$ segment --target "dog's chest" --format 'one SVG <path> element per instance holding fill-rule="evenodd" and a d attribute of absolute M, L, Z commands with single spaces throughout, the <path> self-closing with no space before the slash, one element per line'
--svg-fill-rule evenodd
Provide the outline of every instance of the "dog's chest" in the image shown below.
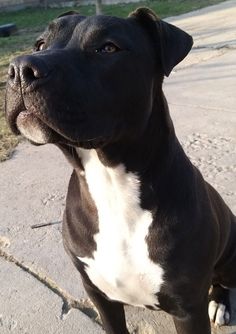
<path fill-rule="evenodd" d="M 97 247 L 92 258 L 80 258 L 80 260 L 87 264 L 86 271 L 92 282 L 111 299 L 137 306 L 143 306 L 147 305 L 156 308 L 158 301 L 155 294 L 160 290 L 160 287 L 163 282 L 163 270 L 161 267 L 150 260 L 146 239 L 152 219 L 151 213 L 145 210 L 140 207 L 140 185 L 137 176 L 131 173 L 126 173 L 123 165 L 113 168 L 104 167 L 98 158 L 95 150 L 87 151 L 82 150 L 81 156 L 85 169 L 85 176 L 89 190 L 97 208 L 98 216 L 99 231 L 94 237 Z"/>

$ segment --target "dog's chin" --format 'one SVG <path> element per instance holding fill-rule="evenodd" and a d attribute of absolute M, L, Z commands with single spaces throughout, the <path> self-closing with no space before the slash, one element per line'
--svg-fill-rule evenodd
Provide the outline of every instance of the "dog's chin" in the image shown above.
<path fill-rule="evenodd" d="M 95 149 L 103 147 L 106 143 L 110 141 L 110 137 L 100 136 L 92 139 L 90 138 L 86 140 L 80 140 L 69 138 L 62 133 L 55 130 L 41 119 L 36 116 L 32 112 L 28 111 L 21 111 L 17 117 L 15 123 L 18 131 L 25 137 L 33 144 L 38 145 L 42 145 L 50 143 L 57 144 L 62 144 L 70 146 L 80 147 L 86 149 Z"/>
<path fill-rule="evenodd" d="M 33 143 L 43 145 L 41 144 L 53 143 L 55 142 L 58 136 L 55 132 L 54 130 L 53 130 L 32 113 L 29 111 L 23 111 L 17 116 L 16 120 L 16 124 L 17 128 L 21 134 Z"/>

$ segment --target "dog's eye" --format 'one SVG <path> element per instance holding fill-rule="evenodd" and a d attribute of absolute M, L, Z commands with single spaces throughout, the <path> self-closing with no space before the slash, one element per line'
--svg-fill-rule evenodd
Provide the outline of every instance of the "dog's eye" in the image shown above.
<path fill-rule="evenodd" d="M 35 47 L 35 51 L 39 51 L 43 50 L 45 43 L 43 40 L 40 40 L 36 42 Z"/>
<path fill-rule="evenodd" d="M 106 54 L 114 53 L 121 50 L 120 49 L 119 47 L 118 47 L 114 44 L 110 42 L 105 44 L 101 47 L 102 48 L 96 49 L 97 54 L 98 53 L 108 53 Z"/>

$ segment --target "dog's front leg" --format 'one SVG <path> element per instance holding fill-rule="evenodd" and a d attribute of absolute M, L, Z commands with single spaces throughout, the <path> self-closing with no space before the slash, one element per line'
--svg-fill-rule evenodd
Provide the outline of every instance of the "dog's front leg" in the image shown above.
<path fill-rule="evenodd" d="M 174 317 L 174 321 L 176 329 L 178 334 L 210 334 L 211 332 L 210 321 L 208 315 L 208 300 L 206 299 L 204 303 L 194 309 L 186 318 L 182 319 Z"/>
<path fill-rule="evenodd" d="M 98 291 L 91 285 L 87 281 L 83 280 L 83 284 L 86 291 L 91 300 L 94 304 L 98 311 L 102 321 L 103 326 L 107 334 L 129 334 L 126 325 L 124 307 L 122 303 L 110 301 L 107 299 Z"/>

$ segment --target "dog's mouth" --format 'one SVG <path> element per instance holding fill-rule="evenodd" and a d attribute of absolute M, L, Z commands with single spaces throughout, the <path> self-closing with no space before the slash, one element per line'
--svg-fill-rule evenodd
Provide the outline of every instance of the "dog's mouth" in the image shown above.
<path fill-rule="evenodd" d="M 28 111 L 29 110 L 24 110 L 19 113 L 16 117 L 15 121 L 13 124 L 14 128 L 33 143 L 38 144 L 55 143 L 53 142 L 58 141 L 60 136 L 51 128 L 44 122 L 32 112 Z"/>
<path fill-rule="evenodd" d="M 21 134 L 25 137 L 32 143 L 36 145 L 42 145 L 50 143 L 54 144 L 58 144 L 89 149 L 94 149 L 101 148 L 118 138 L 123 126 L 121 121 L 111 124 L 108 120 L 104 119 L 104 124 L 101 119 L 94 118 L 88 113 L 82 111 L 74 110 L 67 108 L 67 105 L 61 105 L 54 95 L 47 95 L 45 91 L 28 94 L 22 94 L 21 88 L 14 90 L 8 85 L 7 87 L 5 104 L 6 116 L 10 127 L 13 133 L 17 135 Z"/>
<path fill-rule="evenodd" d="M 50 143 L 56 144 L 60 144 L 84 148 L 88 149 L 95 148 L 100 148 L 104 146 L 109 140 L 111 136 L 99 136 L 92 138 L 88 138 L 80 140 L 74 139 L 67 136 L 61 131 L 54 126 L 50 121 L 44 119 L 39 115 L 32 111 L 28 110 L 25 110 L 18 112 L 9 120 L 10 126 L 12 130 L 15 134 L 20 134 L 27 138 L 30 142 L 36 145 L 42 145 Z"/>

